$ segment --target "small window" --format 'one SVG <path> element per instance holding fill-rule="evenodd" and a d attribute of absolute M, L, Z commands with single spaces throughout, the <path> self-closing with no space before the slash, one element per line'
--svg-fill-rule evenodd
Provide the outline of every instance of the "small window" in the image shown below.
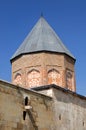
<path fill-rule="evenodd" d="M 25 120 L 26 115 L 26 111 L 23 111 L 23 120 Z"/>
<path fill-rule="evenodd" d="M 26 97 L 25 100 L 25 105 L 28 105 L 28 97 Z"/>

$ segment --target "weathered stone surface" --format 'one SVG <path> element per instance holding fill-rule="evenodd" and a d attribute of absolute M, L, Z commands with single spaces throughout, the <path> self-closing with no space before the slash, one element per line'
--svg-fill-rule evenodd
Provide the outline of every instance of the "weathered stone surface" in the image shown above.
<path fill-rule="evenodd" d="M 57 129 L 62 130 L 85 130 L 86 128 L 86 99 L 82 97 L 82 98 L 76 95 L 74 95 L 70 93 L 65 92 L 54 89 L 53 88 L 54 98 L 54 104 L 53 111 L 55 116 L 54 120 L 55 118 L 55 124 L 57 128 Z"/>
<path fill-rule="evenodd" d="M 55 85 L 53 85 L 42 87 L 44 89 L 39 91 L 39 93 L 35 91 L 26 89 L 10 84 L 6 82 L 0 81 L 0 130 L 77 130 L 86 130 L 86 97 L 84 97 L 72 92 L 73 91 L 66 90 Z M 28 110 L 25 110 L 25 97 L 28 97 L 28 105 L 32 106 L 32 109 Z M 52 91 L 52 97 L 47 96 L 49 90 Z M 23 115 L 24 110 L 26 112 L 26 116 L 25 121 Z"/>
<path fill-rule="evenodd" d="M 49 107 L 48 104 L 52 106 L 52 99 L 48 97 L 41 94 L 39 94 L 30 90 L 26 90 L 16 86 L 10 84 L 5 82 L 0 82 L 0 130 L 35 130 L 48 128 L 50 125 L 51 124 L 53 124 L 52 119 L 52 111 L 49 109 L 47 108 Z M 28 105 L 29 103 L 32 107 L 32 109 L 28 112 L 27 110 L 26 114 L 26 118 L 24 121 L 23 116 L 23 111 L 25 111 L 24 107 L 25 97 L 28 97 L 29 99 Z M 3 88 L 3 92 L 2 90 Z M 46 129 L 48 130 L 50 129 Z"/>

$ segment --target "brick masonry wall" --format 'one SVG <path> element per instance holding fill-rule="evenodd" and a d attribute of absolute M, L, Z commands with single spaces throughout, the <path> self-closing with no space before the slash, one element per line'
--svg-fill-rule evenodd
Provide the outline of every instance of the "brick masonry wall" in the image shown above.
<path fill-rule="evenodd" d="M 75 68 L 74 64 L 75 66 L 75 61 L 71 58 L 66 55 L 64 55 L 64 62 L 65 68 L 64 75 L 67 76 L 67 72 L 71 73 L 72 75 L 72 80 L 71 78 L 72 82 L 72 85 L 70 86 L 70 90 L 75 91 L 76 91 L 76 85 L 75 72 Z M 65 79 L 64 82 L 65 86 L 67 86 L 66 81 Z"/>
<path fill-rule="evenodd" d="M 12 81 L 15 85 L 17 81 L 18 82 L 21 82 L 18 84 L 19 85 L 23 87 L 35 87 L 37 86 L 35 85 L 40 86 L 50 84 L 56 83 L 55 84 L 63 87 L 67 87 L 66 80 L 66 74 L 68 70 L 72 75 L 72 85 L 69 86 L 69 90 L 70 89 L 74 91 L 76 90 L 75 83 L 75 77 L 74 64 L 74 60 L 71 58 L 65 55 L 52 53 L 35 53 L 37 54 L 32 54 L 24 55 L 21 57 L 12 62 Z M 21 74 L 21 78 L 20 76 L 16 81 L 15 78 L 15 77 L 17 73 Z M 41 75 L 39 76 L 36 79 L 36 75 Z M 31 73 L 30 76 L 29 75 L 28 77 L 29 73 Z M 30 78 L 31 76 L 32 78 L 32 79 Z M 21 81 L 22 82 L 18 81 L 21 80 Z M 30 85 L 32 84 L 32 86 Z"/>

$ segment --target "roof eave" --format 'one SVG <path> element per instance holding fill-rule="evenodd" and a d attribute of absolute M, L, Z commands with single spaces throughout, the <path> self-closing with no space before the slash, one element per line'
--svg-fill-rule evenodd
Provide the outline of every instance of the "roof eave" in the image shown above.
<path fill-rule="evenodd" d="M 76 61 L 75 57 L 69 55 L 63 52 L 58 52 L 45 50 L 42 50 L 38 51 L 30 52 L 22 53 L 16 56 L 11 58 L 10 61 L 11 63 L 15 60 L 19 58 L 24 55 L 31 54 L 39 53 L 44 52 L 49 53 L 62 54 L 66 55 L 74 60 L 75 63 Z"/>

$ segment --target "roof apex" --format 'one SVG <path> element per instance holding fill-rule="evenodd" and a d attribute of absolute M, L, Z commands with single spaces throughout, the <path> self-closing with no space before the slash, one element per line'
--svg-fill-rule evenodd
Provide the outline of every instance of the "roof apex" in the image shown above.
<path fill-rule="evenodd" d="M 25 54 L 42 51 L 42 52 L 45 51 L 53 52 L 62 53 L 66 54 L 74 59 L 75 59 L 73 55 L 70 52 L 64 45 L 58 36 L 52 28 L 47 22 L 44 18 L 42 14 L 40 18 L 38 21 L 32 29 L 30 33 L 27 36 L 23 42 L 14 54 L 11 59 L 12 60 L 17 57 L 23 54 Z"/>

